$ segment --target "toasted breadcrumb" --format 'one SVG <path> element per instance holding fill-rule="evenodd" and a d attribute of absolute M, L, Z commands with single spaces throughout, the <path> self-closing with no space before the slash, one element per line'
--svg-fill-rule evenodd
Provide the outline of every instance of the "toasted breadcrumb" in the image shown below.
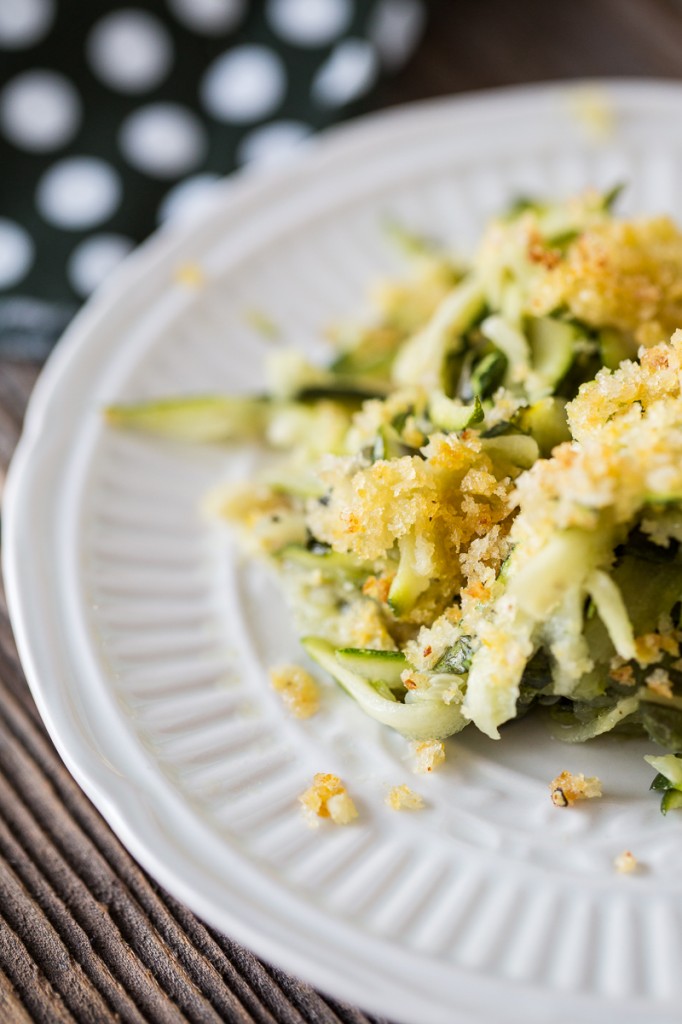
<path fill-rule="evenodd" d="M 669 217 L 624 220 L 612 220 L 594 224 L 574 241 L 563 260 L 554 269 L 548 270 L 532 289 L 529 303 L 537 315 L 542 315 L 561 303 L 566 305 L 573 316 L 590 325 L 608 325 L 633 334 L 636 342 L 648 347 L 666 339 L 680 323 L 682 248 L 682 234 Z"/>
<path fill-rule="evenodd" d="M 484 236 L 472 268 L 493 313 L 504 290 L 503 318 L 565 317 L 598 331 L 605 327 L 620 334 L 618 369 L 602 368 L 565 407 L 570 437 L 525 471 L 490 445 L 490 425 L 513 417 L 526 398 L 532 402 L 548 388 L 527 366 L 509 369 L 480 428 L 428 433 L 431 390 L 441 386 L 441 356 L 452 340 L 441 336 L 459 273 L 442 266 L 427 275 L 429 281 L 385 286 L 379 293 L 382 316 L 376 324 L 338 337 L 341 356 L 366 356 L 395 387 L 385 399 L 367 399 L 355 413 L 342 411 L 334 401 L 309 409 L 288 409 L 268 419 L 267 440 L 276 447 L 292 448 L 304 471 L 301 493 L 252 480 L 222 505 L 224 514 L 247 528 L 262 552 L 277 553 L 313 541 L 329 548 L 326 569 L 338 565 L 340 578 L 316 565 L 285 566 L 307 634 L 323 633 L 334 646 L 404 651 L 410 668 L 402 676 L 410 697 L 463 701 L 463 717 L 494 737 L 500 724 L 517 714 L 518 684 L 535 649 L 536 624 L 548 623 L 541 639 L 552 659 L 551 692 L 573 696 L 582 677 L 604 665 L 594 664 L 584 631 L 583 600 L 587 576 L 570 576 L 533 602 L 523 594 L 545 557 L 560 558 L 601 574 L 609 568 L 608 552 L 637 524 L 651 542 L 664 548 L 682 540 L 682 524 L 669 508 L 682 490 L 682 330 L 663 341 L 682 321 L 682 232 L 666 217 L 620 222 L 610 218 L 608 196 L 588 192 L 553 211 L 537 203 L 494 222 Z M 612 659 L 608 672 L 615 682 L 638 689 L 615 710 L 614 721 L 638 704 L 643 668 L 651 699 L 670 696 L 670 682 L 661 669 L 664 655 L 679 659 L 681 638 L 669 624 L 632 641 L 631 630 L 614 646 L 628 657 Z M 552 785 L 552 799 L 559 807 L 600 794 L 599 781 L 564 772 Z M 305 379 L 318 379 L 302 358 L 290 354 L 279 368 L 276 396 L 291 396 Z M 472 644 L 470 664 L 449 684 L 437 667 L 445 652 L 466 637 Z M 443 743 L 431 741 L 413 745 L 416 772 L 432 772 L 444 759 Z M 598 343 L 590 336 L 574 342 L 576 356 L 590 366 Z M 412 603 L 392 597 L 396 569 L 410 584 Z M 425 358 L 430 346 L 414 347 L 421 337 L 438 343 L 439 359 Z M 586 105 L 599 124 L 608 113 L 599 101 Z M 423 365 L 402 355 L 422 351 Z"/>
<path fill-rule="evenodd" d="M 509 551 L 507 536 L 514 513 L 509 498 L 513 481 L 497 473 L 476 434 L 434 434 L 418 456 L 407 455 L 389 460 L 379 459 L 367 466 L 352 456 L 326 456 L 317 473 L 330 498 L 325 504 L 315 503 L 307 509 L 306 523 L 313 536 L 330 545 L 334 551 L 369 561 L 384 558 L 397 542 L 411 543 L 417 573 L 430 581 L 429 591 L 419 603 L 410 621 L 431 623 L 445 608 L 453 593 L 466 585 L 476 585 L 477 594 L 492 583 Z M 378 600 L 388 599 L 389 577 L 370 581 L 365 592 Z M 367 417 L 371 409 L 360 414 Z"/>
<path fill-rule="evenodd" d="M 331 820 L 338 825 L 346 825 L 359 816 L 354 802 L 347 792 L 342 792 L 329 798 L 327 802 L 327 807 Z"/>
<path fill-rule="evenodd" d="M 649 633 L 637 638 L 635 645 L 637 662 L 643 667 L 646 667 L 660 661 L 662 650 L 661 636 L 657 633 Z"/>
<path fill-rule="evenodd" d="M 347 824 L 359 815 L 352 799 L 347 792 L 345 786 L 339 777 L 328 773 L 317 773 L 314 777 L 312 786 L 299 797 L 309 825 L 316 828 L 318 824 L 317 818 L 328 818 L 336 824 L 341 825 Z"/>
<path fill-rule="evenodd" d="M 673 693 L 672 684 L 668 672 L 661 668 L 657 668 L 646 677 L 647 688 L 657 695 L 668 699 L 673 697 Z"/>
<path fill-rule="evenodd" d="M 610 141 L 615 135 L 616 113 L 611 98 L 604 89 L 591 87 L 571 90 L 568 98 L 570 111 L 574 117 L 593 141 L 602 142 Z"/>
<path fill-rule="evenodd" d="M 204 271 L 201 265 L 197 263 L 185 263 L 177 266 L 174 272 L 174 278 L 177 283 L 189 289 L 199 289 L 203 287 L 206 279 Z"/>
<path fill-rule="evenodd" d="M 395 573 L 385 573 L 379 577 L 371 575 L 366 579 L 362 587 L 362 593 L 366 596 L 371 597 L 382 603 L 387 603 L 392 582 L 395 576 Z"/>
<path fill-rule="evenodd" d="M 622 657 L 616 655 L 611 659 L 609 669 L 609 677 L 622 686 L 633 686 L 637 683 L 633 668 L 631 665 L 624 661 Z"/>
<path fill-rule="evenodd" d="M 413 791 L 406 785 L 399 785 L 392 788 L 388 794 L 385 802 L 391 809 L 396 811 L 409 810 L 418 810 L 424 808 L 424 802 L 422 797 Z"/>
<path fill-rule="evenodd" d="M 445 759 L 445 749 L 442 741 L 432 740 L 426 741 L 419 741 L 411 743 L 411 748 L 414 758 L 414 769 L 415 773 L 422 774 L 430 773 L 444 763 Z"/>
<path fill-rule="evenodd" d="M 569 806 L 580 800 L 601 797 L 602 793 L 600 780 L 596 777 L 585 777 L 582 773 L 574 775 L 568 771 L 564 770 L 550 783 L 551 798 L 555 806 L 564 807 Z"/>
<path fill-rule="evenodd" d="M 309 718 L 319 710 L 319 687 L 314 678 L 304 669 L 296 665 L 286 665 L 270 670 L 270 679 L 274 690 L 280 694 L 284 704 L 292 716 L 301 719 Z"/>
<path fill-rule="evenodd" d="M 638 867 L 638 861 L 629 850 L 625 850 L 614 859 L 614 867 L 619 873 L 630 874 L 636 871 Z"/>

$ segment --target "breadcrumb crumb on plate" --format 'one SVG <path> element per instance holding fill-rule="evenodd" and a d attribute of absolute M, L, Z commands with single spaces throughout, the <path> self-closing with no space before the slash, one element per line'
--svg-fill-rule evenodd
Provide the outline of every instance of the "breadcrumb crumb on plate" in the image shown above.
<path fill-rule="evenodd" d="M 200 264 L 187 262 L 176 266 L 173 275 L 175 282 L 180 285 L 189 289 L 200 289 L 206 284 L 206 278 L 204 270 Z"/>
<path fill-rule="evenodd" d="M 306 719 L 317 713 L 320 705 L 319 688 L 315 679 L 302 667 L 295 665 L 285 665 L 271 669 L 269 674 L 273 689 L 279 693 L 286 708 L 292 716 L 301 719 Z"/>
<path fill-rule="evenodd" d="M 579 800 L 590 799 L 602 796 L 601 781 L 596 777 L 586 777 L 581 773 L 575 775 L 564 769 L 550 784 L 551 799 L 555 806 L 562 807 L 570 806 Z"/>
<path fill-rule="evenodd" d="M 636 858 L 629 850 L 625 850 L 614 859 L 614 866 L 617 872 L 624 874 L 632 874 L 638 870 L 639 864 Z"/>
<path fill-rule="evenodd" d="M 616 127 L 616 118 L 614 106 L 606 90 L 591 87 L 572 90 L 568 98 L 568 107 L 575 119 L 584 129 L 588 137 L 594 141 L 605 143 L 614 138 Z"/>
<path fill-rule="evenodd" d="M 318 826 L 320 818 L 328 818 L 336 825 L 346 825 L 359 816 L 354 802 L 347 792 L 346 787 L 339 777 L 328 773 L 317 773 L 314 777 L 312 786 L 303 793 L 299 798 L 309 825 L 314 828 Z"/>
<path fill-rule="evenodd" d="M 646 680 L 647 688 L 660 697 L 668 699 L 672 699 L 674 695 L 671 680 L 669 674 L 665 669 L 657 668 L 647 676 Z"/>
<path fill-rule="evenodd" d="M 414 765 L 413 770 L 418 774 L 426 774 L 432 772 L 445 762 L 445 750 L 444 745 L 441 741 L 433 740 L 413 742 L 411 748 L 414 759 Z"/>
<path fill-rule="evenodd" d="M 387 796 L 385 802 L 392 810 L 399 811 L 408 810 L 408 811 L 424 809 L 424 801 L 420 794 L 416 793 L 405 784 L 392 787 Z"/>

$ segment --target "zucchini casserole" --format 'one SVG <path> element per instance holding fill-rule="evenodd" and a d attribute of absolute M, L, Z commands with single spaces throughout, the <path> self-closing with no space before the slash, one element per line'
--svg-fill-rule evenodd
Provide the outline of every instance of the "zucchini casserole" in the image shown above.
<path fill-rule="evenodd" d="M 357 326 L 333 330 L 334 359 L 322 369 L 293 351 L 273 350 L 267 393 L 256 397 L 191 396 L 107 409 L 110 424 L 204 442 L 260 440 L 278 453 L 260 479 L 215 491 L 210 508 L 237 526 L 253 554 L 267 558 L 279 575 L 307 654 L 373 718 L 415 741 L 440 741 L 470 725 L 497 739 L 504 724 L 543 707 L 559 737 L 579 742 L 615 730 L 646 734 L 668 752 L 651 759 L 667 810 L 682 797 L 682 640 L 682 233 L 668 217 L 622 220 L 612 212 L 615 190 L 552 204 L 522 200 L 488 226 L 471 261 L 464 266 L 434 244 L 393 229 L 411 259 L 406 277 L 373 288 L 374 316 Z"/>

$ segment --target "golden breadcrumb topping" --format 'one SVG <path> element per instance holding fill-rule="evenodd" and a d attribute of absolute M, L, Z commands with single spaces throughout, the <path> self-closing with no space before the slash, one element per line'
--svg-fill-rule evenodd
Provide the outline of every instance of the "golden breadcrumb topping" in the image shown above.
<path fill-rule="evenodd" d="M 611 660 L 609 664 L 609 677 L 620 685 L 627 686 L 635 686 L 637 681 L 635 675 L 633 667 L 620 656 L 616 655 Z"/>
<path fill-rule="evenodd" d="M 644 699 L 660 703 L 673 697 L 670 660 L 680 658 L 682 634 L 669 623 L 655 624 L 631 614 L 627 563 L 617 555 L 636 530 L 662 549 L 682 541 L 682 302 L 682 233 L 667 217 L 618 221 L 609 212 L 614 194 L 587 193 L 557 205 L 523 200 L 489 227 L 467 272 L 422 248 L 418 273 L 411 280 L 379 286 L 376 322 L 337 333 L 338 358 L 325 371 L 290 353 L 280 365 L 267 408 L 259 410 L 270 445 L 291 450 L 295 459 L 275 484 L 251 481 L 222 494 L 218 510 L 245 528 L 254 546 L 279 564 L 304 636 L 331 644 L 329 671 L 335 676 L 334 647 L 400 652 L 407 660 L 401 681 L 358 681 L 356 698 L 374 718 L 391 721 L 405 736 L 444 736 L 471 722 L 491 737 L 519 711 L 524 672 L 536 653 L 549 656 L 544 693 L 584 702 L 614 692 L 608 680 L 633 690 L 577 729 L 576 739 L 611 729 Z M 296 715 L 314 714 L 317 699 L 293 666 L 274 674 L 273 684 Z M 600 794 L 599 781 L 564 772 L 552 784 L 552 800 L 562 807 Z M 415 771 L 431 772 L 444 760 L 444 745 L 436 740 L 414 744 Z M 343 794 L 330 795 L 338 814 L 346 814 Z M 319 797 L 326 817 L 333 806 Z"/>
<path fill-rule="evenodd" d="M 441 741 L 433 740 L 427 741 L 419 741 L 411 743 L 411 748 L 414 760 L 413 765 L 415 773 L 420 774 L 429 774 L 445 762 L 445 750 L 444 745 Z"/>
<path fill-rule="evenodd" d="M 647 345 L 665 340 L 682 322 L 682 233 L 669 217 L 636 220 L 611 220 L 594 226 L 580 235 L 568 249 L 565 258 L 547 272 L 529 298 L 530 311 L 542 316 L 563 305 L 580 321 L 596 327 L 609 326 L 633 333 L 639 343 Z"/>
<path fill-rule="evenodd" d="M 350 553 L 365 561 L 385 557 L 402 538 L 414 540 L 415 571 L 432 582 L 430 588 L 438 590 L 445 601 L 464 585 L 478 586 L 477 600 L 485 598 L 485 585 L 494 579 L 507 552 L 506 539 L 513 511 L 509 500 L 512 484 L 509 477 L 498 478 L 491 461 L 474 432 L 466 432 L 460 436 L 436 434 L 422 451 L 425 458 L 408 455 L 359 467 L 354 458 L 332 458 L 325 460 L 319 476 L 330 494 L 327 504 L 313 503 L 306 520 L 313 534 L 339 552 Z M 382 594 L 381 583 L 371 583 L 373 597 Z M 479 541 L 471 558 L 466 557 L 473 543 Z"/>
<path fill-rule="evenodd" d="M 648 689 L 658 696 L 670 699 L 673 697 L 673 691 L 672 682 L 668 673 L 664 668 L 657 668 L 646 677 L 646 684 Z"/>
<path fill-rule="evenodd" d="M 601 370 L 593 381 L 583 386 L 576 399 L 567 406 L 569 424 L 576 441 L 559 445 L 550 459 L 540 460 L 517 480 L 515 498 L 521 511 L 510 534 L 513 543 L 523 542 L 528 556 L 540 547 L 549 533 L 574 527 L 592 531 L 627 524 L 653 495 L 682 493 L 682 400 L 679 393 L 682 376 L 682 331 L 677 331 L 669 344 L 661 344 L 642 353 L 640 363 L 624 362 L 617 371 Z"/>
<path fill-rule="evenodd" d="M 682 634 L 672 628 L 672 624 L 664 624 L 665 628 L 661 629 L 657 632 L 648 633 L 637 638 L 635 644 L 635 655 L 639 664 L 644 667 L 657 663 L 665 653 L 677 659 L 680 652 L 680 639 Z"/>
<path fill-rule="evenodd" d="M 340 634 L 340 642 L 342 646 L 391 650 L 395 648 L 395 644 L 388 631 L 379 606 L 376 602 L 369 599 L 361 598 L 350 602 L 339 618 Z"/>
<path fill-rule="evenodd" d="M 572 90 L 567 98 L 568 106 L 576 120 L 585 130 L 587 135 L 593 140 L 599 142 L 606 142 L 614 138 L 616 123 L 616 113 L 612 98 L 604 88 L 589 87 Z"/>
<path fill-rule="evenodd" d="M 302 667 L 295 665 L 286 665 L 269 670 L 270 679 L 274 690 L 279 693 L 287 709 L 292 716 L 301 719 L 309 718 L 319 710 L 320 699 L 319 688 L 315 679 Z"/>
<path fill-rule="evenodd" d="M 639 865 L 637 860 L 633 854 L 627 849 L 614 858 L 614 866 L 617 872 L 624 874 L 630 874 L 637 871 Z"/>
<path fill-rule="evenodd" d="M 420 795 L 412 790 L 406 785 L 400 785 L 392 788 L 388 794 L 385 802 L 391 809 L 396 811 L 409 810 L 418 810 L 424 808 L 424 800 Z"/>
<path fill-rule="evenodd" d="M 317 773 L 314 777 L 312 786 L 303 793 L 299 798 L 309 824 L 314 828 L 318 823 L 316 818 L 328 818 L 336 825 L 346 825 L 359 816 L 357 809 L 344 784 L 338 776 L 326 773 Z"/>
<path fill-rule="evenodd" d="M 230 519 L 240 530 L 240 536 L 245 548 L 253 553 L 275 552 L 287 544 L 304 542 L 306 538 L 305 529 L 290 497 L 262 481 L 243 481 L 217 487 L 208 494 L 204 502 L 205 514 Z"/>
<path fill-rule="evenodd" d="M 187 262 L 176 266 L 173 275 L 175 282 L 189 289 L 200 289 L 206 284 L 206 275 L 202 266 L 198 263 Z"/>
<path fill-rule="evenodd" d="M 597 777 L 586 777 L 582 774 L 573 774 L 564 769 L 550 784 L 551 799 L 555 806 L 562 807 L 570 806 L 579 800 L 590 799 L 602 796 L 601 783 Z"/>

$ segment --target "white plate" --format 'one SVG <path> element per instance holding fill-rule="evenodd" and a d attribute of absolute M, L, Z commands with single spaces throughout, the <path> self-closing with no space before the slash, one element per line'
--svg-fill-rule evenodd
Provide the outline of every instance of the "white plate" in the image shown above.
<path fill-rule="evenodd" d="M 673 1021 L 682 998 L 682 876 L 677 869 L 682 821 L 661 818 L 641 756 L 647 744 L 603 741 L 578 749 L 555 743 L 531 722 L 512 727 L 497 745 L 469 731 L 451 744 L 446 768 L 425 780 L 411 776 L 403 741 L 364 717 L 343 694 L 329 687 L 321 715 L 302 723 L 286 717 L 267 683 L 267 666 L 296 655 L 296 642 L 276 587 L 265 572 L 241 563 L 227 538 L 198 515 L 200 498 L 215 480 L 252 471 L 254 452 L 190 450 L 108 432 L 98 413 L 105 402 L 200 390 L 257 388 L 267 343 L 248 323 L 247 310 L 260 309 L 283 327 L 285 341 L 318 352 L 323 324 L 361 308 L 367 283 L 399 265 L 381 226 L 385 217 L 455 240 L 468 251 L 487 216 L 521 193 L 563 196 L 585 185 L 606 186 L 627 179 L 629 211 L 682 213 L 682 88 L 663 84 L 622 83 L 580 88 L 540 87 L 430 103 L 365 119 L 312 146 L 303 162 L 276 176 L 227 182 L 200 224 L 154 238 L 75 321 L 37 386 L 5 495 L 5 570 L 10 609 L 23 664 L 52 737 L 73 774 L 140 862 L 198 914 L 268 958 L 331 993 L 410 1024 L 522 1024 Z M 357 799 L 362 818 L 352 827 L 307 829 L 295 801 L 317 770 L 339 772 Z M 563 767 L 602 777 L 605 798 L 562 812 L 549 802 L 547 783 Z M 386 788 L 406 781 L 424 794 L 429 808 L 418 814 L 394 814 L 383 805 Z M 629 847 L 644 865 L 635 877 L 616 874 L 612 859 Z"/>

